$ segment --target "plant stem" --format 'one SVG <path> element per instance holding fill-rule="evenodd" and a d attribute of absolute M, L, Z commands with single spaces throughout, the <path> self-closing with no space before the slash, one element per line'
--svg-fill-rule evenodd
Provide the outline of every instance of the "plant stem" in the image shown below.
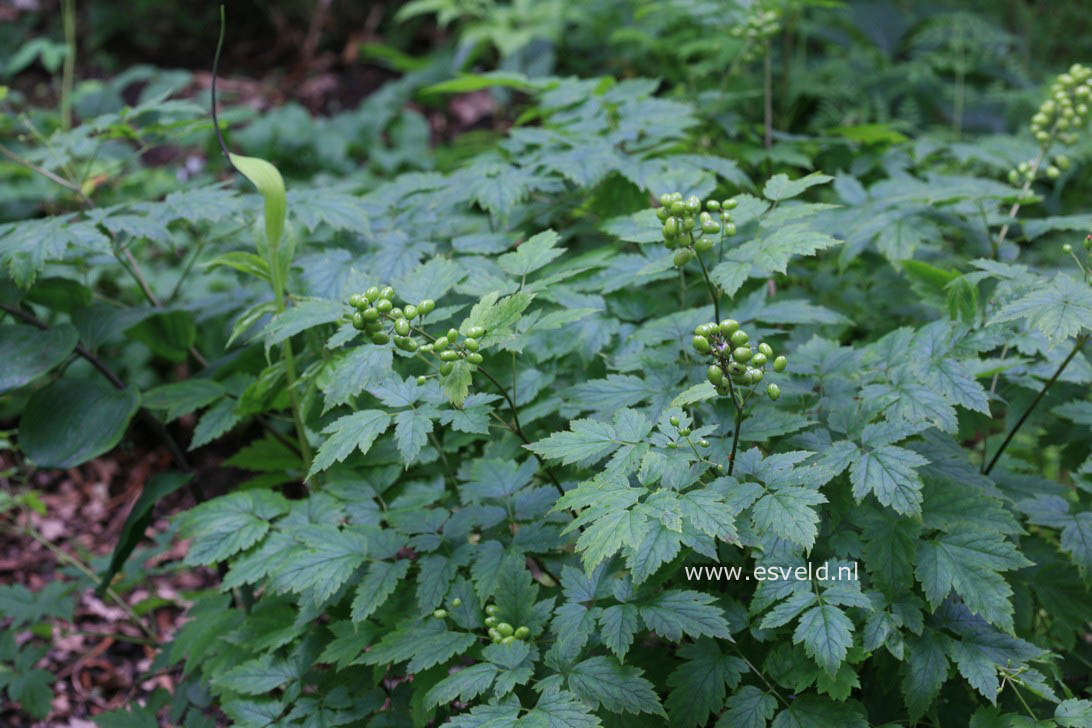
<path fill-rule="evenodd" d="M 1080 350 L 1088 337 L 1084 335 L 1077 338 L 1073 349 L 1046 383 L 1032 402 L 1023 413 L 1007 436 L 994 456 L 987 465 L 984 458 L 982 473 L 988 475 L 996 464 L 1004 451 L 1019 430 L 1039 403 L 1057 380 L 1065 369 Z"/>
<path fill-rule="evenodd" d="M 767 42 L 765 50 L 764 63 L 764 144 L 767 149 L 772 148 L 772 126 L 773 122 L 772 113 L 772 62 L 769 42 Z"/>
<path fill-rule="evenodd" d="M 715 285 L 711 280 L 704 262 L 700 253 L 695 253 L 700 266 L 708 289 L 711 297 L 714 309 L 714 320 L 719 323 L 721 319 L 719 309 L 719 303 Z"/>
<path fill-rule="evenodd" d="M 728 475 L 732 475 L 734 467 L 740 434 L 743 416 L 743 407 L 737 406 L 734 426 L 734 430 L 730 455 Z"/>
<path fill-rule="evenodd" d="M 61 118 L 62 128 L 66 130 L 70 129 L 72 125 L 72 115 L 71 111 L 76 57 L 76 23 L 75 0 L 62 0 L 62 19 L 67 52 L 63 63 L 61 95 Z"/>

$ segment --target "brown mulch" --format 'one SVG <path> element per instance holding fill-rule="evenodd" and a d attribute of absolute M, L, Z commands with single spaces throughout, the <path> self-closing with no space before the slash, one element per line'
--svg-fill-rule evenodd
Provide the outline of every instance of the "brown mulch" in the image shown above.
<path fill-rule="evenodd" d="M 54 674 L 52 711 L 44 721 L 36 721 L 9 701 L 0 701 L 0 724 L 8 728 L 93 728 L 92 718 L 106 711 L 143 702 L 157 687 L 173 692 L 180 671 L 149 673 L 156 651 L 153 642 L 166 643 L 180 626 L 187 603 L 184 594 L 216 584 L 216 574 L 206 569 L 169 569 L 185 555 L 186 543 L 177 541 L 145 562 L 144 568 L 153 572 L 120 597 L 144 624 L 139 626 L 129 612 L 108 596 L 97 598 L 88 580 L 53 550 L 62 551 L 85 565 L 96 556 L 109 558 L 131 508 L 150 476 L 169 468 L 171 457 L 165 448 L 137 449 L 122 447 L 104 457 L 67 471 L 39 471 L 31 474 L 28 485 L 39 493 L 47 512 L 22 509 L 0 516 L 0 584 L 20 584 L 36 592 L 53 580 L 78 580 L 85 588 L 78 591 L 72 621 L 49 619 L 50 636 L 24 626 L 17 634 L 17 642 L 48 642 L 49 652 L 34 666 Z M 183 489 L 156 506 L 154 519 L 134 557 L 167 529 L 170 515 L 193 505 L 192 497 Z M 0 473 L 13 466 L 11 452 L 0 452 Z M 19 485 L 0 477 L 0 489 L 18 493 Z M 0 630 L 8 622 L 0 616 Z"/>

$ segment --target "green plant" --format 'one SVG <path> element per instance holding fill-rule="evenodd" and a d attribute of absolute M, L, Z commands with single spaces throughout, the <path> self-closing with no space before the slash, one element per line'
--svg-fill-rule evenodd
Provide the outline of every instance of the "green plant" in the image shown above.
<path fill-rule="evenodd" d="M 99 580 L 120 597 L 140 572 L 127 564 L 155 500 L 186 486 L 197 505 L 175 519 L 190 548 L 178 568 L 217 567 L 221 583 L 194 596 L 188 620 L 163 649 L 156 668 L 180 667 L 235 725 L 632 726 L 1086 725 L 1091 718 L 1087 605 L 1092 594 L 1092 446 L 1087 346 L 1092 320 L 1086 235 L 1079 135 L 1066 178 L 997 180 L 1043 141 L 1025 137 L 873 136 L 803 136 L 771 144 L 705 112 L 716 85 L 697 101 L 648 79 L 570 78 L 492 72 L 462 75 L 421 89 L 422 97 L 506 87 L 527 99 L 502 139 L 447 171 L 406 171 L 384 182 L 354 173 L 339 187 L 288 175 L 267 159 L 224 152 L 261 196 L 201 181 L 158 200 L 123 199 L 99 209 L 78 197 L 79 182 L 14 151 L 60 190 L 61 214 L 0 227 L 0 260 L 9 279 L 1 302 L 4 406 L 19 415 L 16 470 L 73 466 L 113 448 L 137 416 L 163 440 L 233 452 L 221 465 L 248 473 L 225 494 L 204 493 L 180 446 L 171 470 L 149 483 Z M 162 694 L 103 721 L 201 720 L 182 689 L 169 707 Z M 44 697 L 45 677 L 0 641 L 0 658 Z M 649 10 L 648 20 L 680 12 L 679 33 L 694 32 L 690 5 Z M 1076 117 L 1080 70 L 1061 83 Z M 174 242 L 186 251 L 181 265 L 161 252 Z M 186 367 L 188 377 L 163 376 L 167 362 Z M 8 600 L 47 601 L 11 587 Z M 416 75 L 390 98 L 421 87 Z"/>

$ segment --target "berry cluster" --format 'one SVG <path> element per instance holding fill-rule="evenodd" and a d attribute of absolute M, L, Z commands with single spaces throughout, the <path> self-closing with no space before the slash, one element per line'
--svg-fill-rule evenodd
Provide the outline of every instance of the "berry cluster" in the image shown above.
<path fill-rule="evenodd" d="M 762 54 L 765 44 L 780 30 L 779 13 L 776 9 L 763 10 L 756 6 L 752 6 L 745 20 L 742 24 L 734 26 L 730 32 L 731 37 L 746 39 L 748 43 L 742 54 L 742 61 L 754 61 Z"/>
<path fill-rule="evenodd" d="M 1092 100 L 1092 68 L 1074 63 L 1067 72 L 1060 75 L 1051 86 L 1049 96 L 1042 104 L 1030 122 L 1030 130 L 1042 149 L 1043 158 L 1055 140 L 1068 145 L 1074 144 L 1078 139 L 1077 130 L 1082 129 L 1088 119 L 1089 105 Z M 1023 180 L 1029 182 L 1034 180 L 1039 167 L 1033 161 L 1023 161 L 1008 176 L 1010 183 L 1016 184 Z M 1069 159 L 1063 154 L 1057 154 L 1045 170 L 1047 178 L 1055 179 L 1069 166 Z"/>
<path fill-rule="evenodd" d="M 681 192 L 663 194 L 659 199 L 660 205 L 656 210 L 657 216 L 663 224 L 662 231 L 665 247 L 676 251 L 673 261 L 677 267 L 681 267 L 698 254 L 712 249 L 716 241 L 711 236 L 720 235 L 722 239 L 736 234 L 730 211 L 738 205 L 734 198 L 728 198 L 721 202 L 711 199 L 704 202 L 694 194 L 684 200 Z M 713 217 L 718 212 L 719 221 Z"/>
<path fill-rule="evenodd" d="M 784 355 L 775 356 L 772 346 L 763 342 L 752 348 L 749 334 L 741 328 L 736 320 L 726 319 L 718 324 L 714 322 L 702 324 L 696 327 L 692 345 L 699 354 L 711 356 L 714 361 L 707 368 L 707 378 L 721 394 L 729 394 L 735 387 L 755 386 L 763 380 L 767 367 L 778 373 L 784 371 L 787 365 L 787 359 Z M 766 390 L 769 397 L 773 400 L 779 399 L 780 390 L 777 384 L 769 383 Z"/>
<path fill-rule="evenodd" d="M 408 304 L 401 308 L 394 306 L 393 301 L 395 291 L 391 286 L 381 287 L 372 286 L 363 293 L 350 295 L 348 302 L 356 310 L 351 317 L 352 324 L 357 329 L 368 333 L 372 342 L 381 345 L 393 340 L 395 346 L 408 353 L 434 354 L 440 361 L 440 373 L 445 376 L 451 373 L 457 359 L 466 359 L 472 370 L 483 362 L 483 356 L 479 352 L 480 340 L 486 333 L 485 327 L 473 326 L 467 329 L 467 335 L 460 340 L 459 330 L 454 327 L 434 338 L 420 328 L 421 320 L 435 309 L 435 302 L 431 299 L 425 299 L 416 304 Z M 420 343 L 413 335 L 415 331 L 423 337 L 425 343 Z M 417 383 L 423 384 L 427 377 L 420 376 Z"/>
<path fill-rule="evenodd" d="M 500 621 L 496 615 L 499 610 L 497 606 L 490 604 L 483 609 L 486 615 L 484 621 L 488 635 L 493 643 L 509 644 L 517 640 L 527 640 L 531 634 L 531 629 L 525 626 L 513 627 L 510 623 Z M 433 616 L 438 619 L 445 619 L 450 615 L 446 609 L 434 609 Z M 450 604 L 454 607 L 459 607 L 462 603 L 461 598 L 454 598 Z"/>

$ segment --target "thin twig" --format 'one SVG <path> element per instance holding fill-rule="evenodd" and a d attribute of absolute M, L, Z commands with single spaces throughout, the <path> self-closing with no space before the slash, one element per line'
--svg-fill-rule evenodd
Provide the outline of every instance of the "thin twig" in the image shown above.
<path fill-rule="evenodd" d="M 1004 451 L 1019 430 L 1039 403 L 1057 380 L 1068 365 L 1080 350 L 1088 336 L 1079 336 L 1072 350 L 1044 386 L 1013 427 L 988 465 L 984 464 L 981 472 L 985 475 L 989 474 L 998 461 Z"/>

